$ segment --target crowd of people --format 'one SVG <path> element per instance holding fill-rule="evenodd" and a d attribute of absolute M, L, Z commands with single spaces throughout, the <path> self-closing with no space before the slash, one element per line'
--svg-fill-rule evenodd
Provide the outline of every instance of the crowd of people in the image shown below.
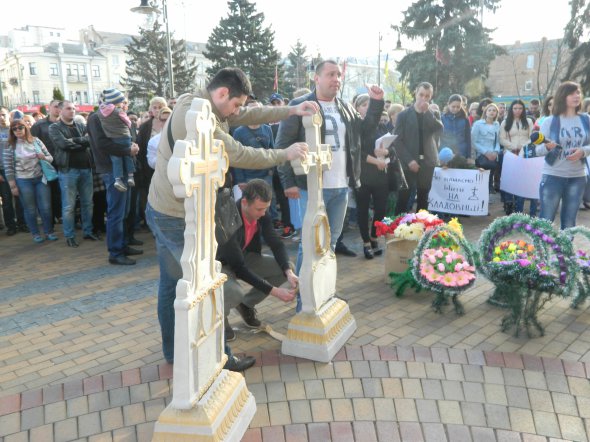
<path fill-rule="evenodd" d="M 263 101 L 254 95 L 247 76 L 237 68 L 221 69 L 203 91 L 174 99 L 152 98 L 148 111 L 138 114 L 129 111 L 127 97 L 117 89 L 104 90 L 99 108 L 89 115 L 77 114 L 73 102 L 52 100 L 47 115 L 26 115 L 0 107 L 0 195 L 2 199 L 3 227 L 8 235 L 29 231 L 35 243 L 60 240 L 54 225 L 61 223 L 66 246 L 79 248 L 78 229 L 83 240 L 100 241 L 105 233 L 109 264 L 135 265 L 133 256 L 144 252 L 131 246 L 143 245 L 133 234 L 140 229 L 150 230 L 156 240 L 160 273 L 158 308 L 165 360 L 174 362 L 174 304 L 176 285 L 182 274 L 180 259 L 184 245 L 184 204 L 175 197 L 166 171 L 175 141 L 186 136 L 185 117 L 194 96 L 210 101 L 216 120 L 215 138 L 224 142 L 231 168 L 224 187 L 230 188 L 243 224 L 229 240 L 219 245 L 217 258 L 230 278 L 226 286 L 225 311 L 235 308 L 249 327 L 261 326 L 254 307 L 270 294 L 286 302 L 298 298 L 297 311 L 301 311 L 297 278 L 303 257 L 301 244 L 294 265 L 290 261 L 283 241 L 298 238 L 307 206 L 307 177 L 295 175 L 290 160 L 304 157 L 308 149 L 301 117 L 318 112 L 322 113 L 321 141 L 332 146 L 332 166 L 323 173 L 323 194 L 331 235 L 331 249 L 337 254 L 352 257 L 357 253 L 343 242 L 344 225 L 357 223 L 364 257 L 369 260 L 383 253 L 373 225 L 390 211 L 398 214 L 427 208 L 435 166 L 490 170 L 489 193 L 500 192 L 503 158 L 508 152 L 525 158 L 545 156 L 538 199 L 529 200 L 529 213 L 553 221 L 561 204 L 561 228 L 575 225 L 578 210 L 590 209 L 589 170 L 586 158 L 590 153 L 590 101 L 583 101 L 578 83 L 565 82 L 545 101 L 495 103 L 489 97 L 473 104 L 460 94 L 451 95 L 441 111 L 433 102 L 433 85 L 423 81 L 414 89 L 414 102 L 406 106 L 384 100 L 384 91 L 375 84 L 349 102 L 340 99 L 341 71 L 337 63 L 328 59 L 317 64 L 313 90 L 297 90 L 290 101 L 276 92 Z M 525 198 L 501 190 L 504 212 L 524 211 Z M 252 358 L 237 359 L 226 344 L 227 368 L 240 371 L 254 364 Z M 546 141 L 532 149 L 525 149 L 534 131 L 541 131 Z M 226 343 L 237 336 L 225 317 Z M 274 256 L 263 255 L 261 243 L 266 242 Z M 251 290 L 245 293 L 238 279 L 250 284 Z"/>

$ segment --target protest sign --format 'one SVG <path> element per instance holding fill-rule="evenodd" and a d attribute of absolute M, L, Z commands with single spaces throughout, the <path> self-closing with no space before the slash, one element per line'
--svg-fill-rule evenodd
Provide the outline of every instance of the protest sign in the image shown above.
<path fill-rule="evenodd" d="M 451 169 L 435 168 L 431 189 L 429 195 L 429 211 L 463 215 L 488 216 L 489 192 L 488 187 L 489 175 L 489 171 L 480 171 L 476 169 Z"/>
<path fill-rule="evenodd" d="M 544 157 L 529 158 L 525 159 L 510 152 L 505 152 L 503 162 L 500 187 L 501 190 L 521 197 L 533 199 L 539 199 L 539 190 L 542 174 L 542 170 L 544 162 Z"/>

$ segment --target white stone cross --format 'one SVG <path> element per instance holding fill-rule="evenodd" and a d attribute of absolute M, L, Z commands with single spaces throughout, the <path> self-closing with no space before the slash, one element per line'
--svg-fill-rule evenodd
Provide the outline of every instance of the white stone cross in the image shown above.
<path fill-rule="evenodd" d="M 222 285 L 226 278 L 215 259 L 217 247 L 215 236 L 214 210 L 217 190 L 223 184 L 229 161 L 222 142 L 212 138 L 216 123 L 208 100 L 194 99 L 185 117 L 187 132 L 186 139 L 176 141 L 168 166 L 168 174 L 176 197 L 184 199 L 186 226 L 184 236 L 184 246 L 181 262 L 183 276 L 176 287 L 175 316 L 174 380 L 173 407 L 189 410 L 203 394 L 220 372 L 226 360 L 223 339 L 223 310 Z"/>
<path fill-rule="evenodd" d="M 228 357 L 224 354 L 223 284 L 227 278 L 221 271 L 221 264 L 215 260 L 217 245 L 215 238 L 215 204 L 218 187 L 223 184 L 229 161 L 222 142 L 213 138 L 216 125 L 209 101 L 187 95 L 179 98 L 177 105 L 180 111 L 177 117 L 181 118 L 183 100 L 193 99 L 185 117 L 187 133 L 185 140 L 177 140 L 168 164 L 167 172 L 176 197 L 184 199 L 185 217 L 184 247 L 181 259 L 183 275 L 176 286 L 174 357 L 174 384 L 172 401 L 161 413 L 154 427 L 153 442 L 165 442 L 186 440 L 213 441 L 233 441 L 241 439 L 256 411 L 254 396 L 248 391 L 242 374 L 222 369 Z"/>
<path fill-rule="evenodd" d="M 320 129 L 323 121 L 320 113 L 309 117 L 303 117 L 302 121 L 305 131 L 309 152 L 304 160 L 291 161 L 294 171 L 297 175 L 307 174 L 308 200 L 302 230 L 303 261 L 299 275 L 299 289 L 303 308 L 289 323 L 287 337 L 282 343 L 282 353 L 328 363 L 354 332 L 357 326 L 346 302 L 335 297 L 336 291 L 337 266 L 336 257 L 330 246 L 330 229 L 323 197 L 322 174 L 330 167 L 332 158 L 330 145 L 321 144 Z"/>
<path fill-rule="evenodd" d="M 330 298 L 335 294 L 335 286 L 337 269 L 335 256 L 330 247 L 330 230 L 325 206 L 323 198 L 323 171 L 330 169 L 332 158 L 331 148 L 329 144 L 321 144 L 320 130 L 322 123 L 322 118 L 319 113 L 312 116 L 303 117 L 302 121 L 305 131 L 309 152 L 304 160 L 296 160 L 292 162 L 294 172 L 298 175 L 307 174 L 308 201 L 302 229 L 303 262 L 300 272 L 300 292 L 302 300 L 302 311 L 307 312 L 316 311 Z"/>

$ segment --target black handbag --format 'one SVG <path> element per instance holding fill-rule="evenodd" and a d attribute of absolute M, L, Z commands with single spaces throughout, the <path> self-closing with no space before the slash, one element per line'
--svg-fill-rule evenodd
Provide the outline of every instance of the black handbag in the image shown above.
<path fill-rule="evenodd" d="M 226 176 L 225 185 L 218 190 L 215 206 L 215 213 L 214 217 L 215 225 L 215 235 L 218 246 L 224 245 L 242 225 L 242 220 L 234 199 L 230 184 L 227 188 L 229 172 Z M 167 126 L 167 136 L 171 152 L 172 152 L 175 141 L 172 134 L 171 122 L 172 116 L 168 119 Z"/>

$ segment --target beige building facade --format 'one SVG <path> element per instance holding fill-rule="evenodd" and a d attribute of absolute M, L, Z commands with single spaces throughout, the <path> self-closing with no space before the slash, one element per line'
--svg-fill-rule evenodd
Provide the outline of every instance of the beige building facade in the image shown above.
<path fill-rule="evenodd" d="M 488 77 L 486 84 L 492 92 L 492 98 L 497 102 L 509 103 L 515 99 L 522 99 L 526 103 L 535 98 L 541 101 L 547 96 L 554 93 L 565 73 L 570 53 L 566 45 L 560 40 L 550 40 L 544 39 L 540 41 L 522 43 L 517 41 L 514 45 L 504 46 L 507 54 L 497 57 L 491 62 Z"/>
<path fill-rule="evenodd" d="M 121 88 L 121 82 L 124 78 L 127 58 L 126 46 L 132 42 L 130 35 L 97 31 L 91 26 L 73 33 L 61 28 L 34 26 L 27 26 L 9 32 L 7 36 L 0 37 L 0 103 L 11 108 L 21 105 L 32 107 L 48 103 L 52 98 L 54 88 L 59 88 L 65 98 L 81 106 L 90 106 L 97 105 L 101 90 L 112 87 Z M 197 71 L 194 85 L 195 89 L 203 87 L 206 82 L 206 69 L 211 63 L 203 56 L 204 44 L 190 42 L 186 43 L 186 57 L 197 61 Z"/>

